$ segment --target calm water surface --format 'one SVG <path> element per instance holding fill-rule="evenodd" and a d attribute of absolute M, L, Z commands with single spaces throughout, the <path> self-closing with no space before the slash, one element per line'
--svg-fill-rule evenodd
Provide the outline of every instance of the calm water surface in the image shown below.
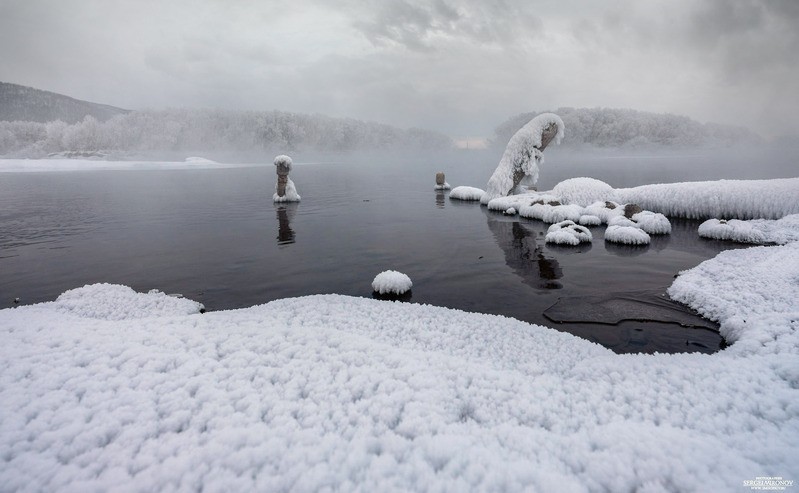
<path fill-rule="evenodd" d="M 209 311 L 246 307 L 280 298 L 325 293 L 371 297 L 371 279 L 382 270 L 393 269 L 408 273 L 414 284 L 410 301 L 514 317 L 564 330 L 622 352 L 716 351 L 723 343 L 711 324 L 670 309 L 663 295 L 676 273 L 737 245 L 698 239 L 696 221 L 672 220 L 673 234 L 655 238 L 649 247 L 619 247 L 603 242 L 604 227 L 593 228 L 594 244 L 577 248 L 554 247 L 543 243 L 546 225 L 537 221 L 504 217 L 476 204 L 449 200 L 447 193 L 432 191 L 435 170 L 445 169 L 449 183 L 481 186 L 496 165 L 491 163 L 378 163 L 366 164 L 297 164 L 291 174 L 303 198 L 300 204 L 276 205 L 271 201 L 275 179 L 273 165 L 217 170 L 0 173 L 0 307 L 11 307 L 16 296 L 25 304 L 52 300 L 65 290 L 96 282 L 122 283 L 142 292 L 155 288 L 203 302 Z M 562 164 L 555 175 L 542 172 L 542 187 L 550 187 L 563 177 L 591 174 Z M 622 170 L 598 169 L 592 174 L 619 186 L 629 186 Z M 619 318 L 655 318 L 661 322 L 619 321 Z M 668 321 L 673 316 L 695 328 Z M 609 314 L 605 307 L 619 308 Z"/>

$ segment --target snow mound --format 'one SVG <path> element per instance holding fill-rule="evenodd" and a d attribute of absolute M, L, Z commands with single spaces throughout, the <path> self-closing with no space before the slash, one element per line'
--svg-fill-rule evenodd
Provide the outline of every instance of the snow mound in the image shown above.
<path fill-rule="evenodd" d="M 587 215 L 585 214 L 580 216 L 578 223 L 585 226 L 597 226 L 602 224 L 602 220 L 598 216 L 592 215 Z"/>
<path fill-rule="evenodd" d="M 643 211 L 639 213 L 633 214 L 632 218 L 640 229 L 651 235 L 656 234 L 658 235 L 671 233 L 671 225 L 668 219 L 665 215 L 648 211 Z"/>
<path fill-rule="evenodd" d="M 650 237 L 647 233 L 635 226 L 609 225 L 605 232 L 605 240 L 610 242 L 631 245 L 645 245 L 650 243 Z"/>
<path fill-rule="evenodd" d="M 703 315 L 720 323 L 720 332 L 728 342 L 733 343 L 725 352 L 748 355 L 756 353 L 774 357 L 778 354 L 791 355 L 792 377 L 794 384 L 799 380 L 799 367 L 796 363 L 799 344 L 799 242 L 793 242 L 782 246 L 764 246 L 725 251 L 694 268 L 680 273 L 668 291 L 670 297 L 691 307 Z M 793 410 L 794 416 L 799 415 L 799 410 Z"/>
<path fill-rule="evenodd" d="M 517 214 L 517 210 L 513 207 L 510 207 L 504 211 L 503 210 L 503 214 L 508 215 L 515 215 Z"/>
<path fill-rule="evenodd" d="M 646 185 L 633 188 L 616 190 L 620 201 L 639 204 L 642 208 L 672 216 L 692 218 L 725 218 L 748 219 L 758 218 L 769 219 L 778 219 L 787 215 L 799 213 L 799 177 L 786 179 L 756 180 L 727 180 Z"/>
<path fill-rule="evenodd" d="M 621 215 L 622 216 L 614 216 L 610 218 L 608 222 L 608 226 L 619 226 L 626 227 L 639 228 L 638 224 L 625 216 Z"/>
<path fill-rule="evenodd" d="M 519 192 L 522 190 L 511 190 L 514 185 L 513 173 L 522 172 L 525 176 L 521 185 L 533 185 L 537 182 L 539 171 L 539 164 L 543 162 L 543 154 L 539 149 L 542 143 L 542 132 L 551 124 L 555 124 L 557 128 L 556 143 L 560 143 L 563 136 L 565 127 L 560 117 L 551 113 L 545 113 L 536 116 L 513 135 L 510 140 L 497 167 L 488 182 L 485 195 L 480 201 L 484 204 L 495 198 Z"/>
<path fill-rule="evenodd" d="M 412 282 L 409 276 L 400 272 L 392 270 L 386 270 L 377 275 L 372 282 L 372 287 L 374 291 L 380 294 L 393 294 L 400 295 L 409 291 L 412 287 Z"/>
<path fill-rule="evenodd" d="M 289 178 L 287 178 L 285 193 L 282 197 L 278 195 L 277 190 L 277 183 L 275 186 L 275 192 L 273 195 L 273 201 L 277 203 L 286 202 L 297 202 L 301 200 L 301 196 L 297 192 L 294 182 Z"/>
<path fill-rule="evenodd" d="M 480 201 L 485 192 L 481 189 L 467 186 L 458 186 L 451 190 L 449 197 L 452 199 L 455 199 L 465 201 Z"/>
<path fill-rule="evenodd" d="M 447 182 L 446 182 L 442 185 L 436 185 L 434 186 L 434 190 L 450 190 L 451 188 L 450 184 Z"/>
<path fill-rule="evenodd" d="M 67 291 L 60 295 L 54 303 L 57 310 L 84 318 L 107 320 L 125 320 L 149 317 L 175 316 L 199 313 L 204 306 L 197 302 L 182 298 L 177 298 L 156 290 L 152 290 L 147 293 L 139 293 L 126 286 L 102 283 L 89 285 Z"/>
<path fill-rule="evenodd" d="M 186 163 L 199 164 L 220 164 L 215 161 L 206 158 L 200 157 L 188 157 L 184 159 Z"/>
<path fill-rule="evenodd" d="M 799 214 L 793 214 L 778 220 L 753 220 L 745 221 L 733 219 L 728 220 L 710 219 L 701 224 L 698 229 L 699 236 L 707 238 L 757 244 L 770 243 L 783 244 L 799 240 Z"/>
<path fill-rule="evenodd" d="M 551 193 L 559 198 L 563 204 L 574 204 L 586 207 L 599 201 L 607 201 L 616 199 L 614 189 L 608 184 L 596 179 L 585 177 L 578 177 L 565 180 L 559 183 L 552 189 Z"/>
<path fill-rule="evenodd" d="M 568 220 L 575 222 L 579 221 L 583 211 L 583 208 L 577 205 L 554 205 L 535 203 L 532 205 L 524 206 L 519 209 L 519 215 L 523 217 L 540 220 L 546 223 L 556 223 Z"/>
<path fill-rule="evenodd" d="M 514 195 L 503 197 L 498 197 L 489 201 L 487 205 L 489 210 L 500 211 L 504 211 L 511 207 L 515 208 L 518 211 L 521 207 L 531 205 L 536 202 L 543 203 L 548 203 L 555 202 L 559 204 L 559 198 L 548 193 L 534 192 L 530 192 L 522 194 Z"/>
<path fill-rule="evenodd" d="M 577 245 L 584 242 L 590 243 L 592 240 L 592 234 L 586 227 L 575 224 L 573 221 L 567 220 L 554 224 L 549 227 L 544 242 L 565 245 Z"/>

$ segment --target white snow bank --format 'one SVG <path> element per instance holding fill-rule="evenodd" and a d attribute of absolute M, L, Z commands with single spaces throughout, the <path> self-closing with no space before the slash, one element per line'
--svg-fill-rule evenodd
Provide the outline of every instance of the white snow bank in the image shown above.
<path fill-rule="evenodd" d="M 799 178 L 756 180 L 727 180 L 646 185 L 633 188 L 616 190 L 620 201 L 639 204 L 642 208 L 673 216 L 693 218 L 726 218 L 749 219 L 755 218 L 778 219 L 787 215 L 799 213 Z"/>
<path fill-rule="evenodd" d="M 542 143 L 542 133 L 549 125 L 553 124 L 557 126 L 557 134 L 554 141 L 559 144 L 564 134 L 564 124 L 560 117 L 551 113 L 545 113 L 536 116 L 513 135 L 509 141 L 500 162 L 488 182 L 485 194 L 480 201 L 484 204 L 495 198 L 508 195 L 514 185 L 513 175 L 517 171 L 522 171 L 525 176 L 521 184 L 527 186 L 533 185 L 537 182 L 539 170 L 539 164 L 543 162 L 543 154 L 539 149 Z M 512 193 L 518 193 L 523 190 L 513 190 Z"/>
<path fill-rule="evenodd" d="M 552 195 L 556 196 L 564 204 L 575 204 L 586 207 L 599 201 L 606 201 L 617 200 L 614 189 L 608 184 L 596 179 L 584 177 L 578 177 L 565 180 L 557 184 L 551 191 Z"/>
<path fill-rule="evenodd" d="M 607 227 L 605 233 L 605 240 L 612 243 L 617 243 L 631 245 L 645 245 L 650 243 L 651 239 L 649 235 L 644 231 L 636 226 L 630 226 L 613 224 Z"/>
<path fill-rule="evenodd" d="M 76 171 L 105 171 L 128 170 L 162 170 L 201 169 L 231 168 L 250 167 L 259 166 L 255 164 L 229 164 L 217 163 L 209 160 L 205 161 L 190 161 L 188 157 L 186 161 L 112 161 L 85 159 L 0 159 L 0 172 L 53 172 Z"/>
<path fill-rule="evenodd" d="M 746 221 L 732 219 L 728 220 L 710 219 L 701 224 L 698 229 L 699 236 L 716 239 L 758 244 L 767 243 L 783 244 L 799 240 L 799 214 L 793 214 L 778 220 L 759 219 Z"/>
<path fill-rule="evenodd" d="M 590 243 L 592 240 L 592 234 L 586 227 L 575 224 L 573 221 L 567 220 L 554 224 L 549 227 L 545 238 L 545 242 L 550 243 L 566 245 L 577 245 L 584 242 Z"/>
<path fill-rule="evenodd" d="M 297 192 L 296 188 L 293 181 L 289 178 L 287 178 L 285 193 L 282 197 L 278 195 L 277 190 L 277 183 L 275 186 L 275 192 L 273 195 L 273 202 L 297 202 L 301 200 L 301 196 Z"/>
<path fill-rule="evenodd" d="M 412 289 L 412 282 L 409 276 L 400 272 L 392 270 L 387 270 L 378 274 L 374 279 L 372 283 L 372 290 L 380 294 L 392 294 L 401 295 Z"/>
<path fill-rule="evenodd" d="M 177 298 L 156 290 L 152 290 L 147 293 L 138 293 L 129 287 L 121 285 L 105 284 L 93 284 L 67 291 L 60 295 L 54 303 L 54 307 L 59 311 L 81 317 L 106 320 L 124 320 L 148 317 L 171 316 L 187 315 L 197 313 L 203 308 L 202 304 L 183 298 Z"/>
<path fill-rule="evenodd" d="M 799 408 L 796 404 L 798 330 L 786 313 L 795 310 L 798 243 L 742 259 L 738 250 L 700 265 L 701 276 L 685 273 L 675 284 L 686 300 L 709 306 L 708 314 L 741 319 L 739 342 L 719 354 L 619 355 L 571 335 L 505 318 L 433 307 L 330 295 L 281 300 L 249 309 L 192 315 L 112 321 L 78 317 L 50 303 L 0 310 L 0 482 L 5 490 L 60 491 L 128 490 L 283 491 L 353 490 L 374 491 L 637 491 L 733 491 L 755 476 L 799 477 Z M 773 278 L 788 292 L 770 293 Z M 744 355 L 736 349 L 743 340 L 753 341 Z M 789 260 L 795 265 L 788 273 L 781 267 Z"/>
<path fill-rule="evenodd" d="M 481 189 L 473 187 L 465 186 L 458 186 L 451 190 L 449 197 L 452 199 L 467 201 L 479 201 L 485 192 Z"/>
<path fill-rule="evenodd" d="M 735 343 L 724 352 L 725 356 L 752 355 L 775 358 L 778 353 L 790 358 L 785 361 L 778 359 L 768 364 L 794 383 L 792 402 L 796 402 L 796 384 L 799 380 L 799 274 L 799 241 L 780 246 L 765 246 L 726 251 L 690 270 L 681 272 L 667 292 L 672 298 L 688 305 L 703 315 L 720 323 L 720 331 L 727 341 Z M 799 408 L 794 407 L 764 411 L 767 416 L 774 412 L 787 413 L 796 418 Z M 795 440 L 799 437 L 799 427 L 790 431 Z M 749 401 L 760 405 L 758 400 Z M 761 364 L 766 365 L 767 361 L 763 359 Z"/>

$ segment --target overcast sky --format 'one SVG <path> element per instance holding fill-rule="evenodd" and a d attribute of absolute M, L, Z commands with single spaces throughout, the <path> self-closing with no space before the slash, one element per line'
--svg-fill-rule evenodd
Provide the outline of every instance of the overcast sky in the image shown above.
<path fill-rule="evenodd" d="M 0 79 L 126 108 L 205 107 L 321 113 L 438 130 L 454 137 L 491 136 L 494 127 L 513 114 L 561 107 L 620 107 L 688 115 L 699 120 L 743 124 L 766 136 L 799 133 L 799 0 L 532 1 L 448 0 L 424 1 L 293 0 L 287 1 L 217 0 L 0 0 Z"/>

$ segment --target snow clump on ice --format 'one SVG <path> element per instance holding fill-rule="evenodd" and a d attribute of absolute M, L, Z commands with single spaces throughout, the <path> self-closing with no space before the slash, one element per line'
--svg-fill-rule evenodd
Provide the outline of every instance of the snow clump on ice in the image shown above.
<path fill-rule="evenodd" d="M 458 186 L 451 190 L 449 197 L 452 199 L 455 199 L 465 201 L 479 201 L 485 192 L 481 189 L 473 187 L 467 186 Z"/>
<path fill-rule="evenodd" d="M 380 294 L 391 294 L 400 295 L 409 291 L 412 287 L 412 282 L 409 276 L 400 272 L 392 270 L 386 270 L 377 275 L 372 282 L 372 287 L 374 291 Z"/>
<path fill-rule="evenodd" d="M 548 229 L 545 239 L 545 243 L 551 243 L 565 245 L 577 245 L 583 242 L 591 243 L 592 239 L 592 234 L 586 227 L 575 224 L 572 220 L 567 220 L 551 225 Z"/>
<path fill-rule="evenodd" d="M 605 240 L 612 243 L 617 243 L 631 245 L 645 245 L 650 243 L 651 239 L 649 235 L 641 229 L 635 226 L 614 225 L 616 224 L 608 226 L 605 232 Z"/>
<path fill-rule="evenodd" d="M 559 198 L 563 204 L 575 204 L 586 207 L 599 201 L 607 201 L 616 199 L 616 195 L 614 189 L 608 184 L 602 181 L 596 179 L 585 177 L 578 177 L 565 180 L 559 183 L 552 189 L 551 193 Z"/>

